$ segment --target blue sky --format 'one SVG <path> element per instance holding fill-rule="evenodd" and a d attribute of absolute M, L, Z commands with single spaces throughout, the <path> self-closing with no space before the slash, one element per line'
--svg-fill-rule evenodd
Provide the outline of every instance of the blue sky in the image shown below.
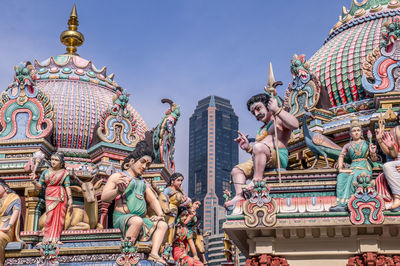
<path fill-rule="evenodd" d="M 211 94 L 230 99 L 234 109 L 239 118 L 240 131 L 253 135 L 260 125 L 246 109 L 246 102 L 249 97 L 262 91 L 267 79 L 267 65 L 272 61 L 276 80 L 282 80 L 284 85 L 279 88 L 281 95 L 291 81 L 289 63 L 294 53 L 305 53 L 307 60 L 318 50 L 341 14 L 341 6 L 350 7 L 351 0 L 306 0 L 302 1 L 238 0 L 191 0 L 73 1 L 36 1 L 20 0 L 3 2 L 0 20 L 0 85 L 3 91 L 13 79 L 13 66 L 22 61 L 37 59 L 41 61 L 49 57 L 64 53 L 65 49 L 59 40 L 60 33 L 66 29 L 68 16 L 75 1 L 80 23 L 79 29 L 85 36 L 85 43 L 77 51 L 82 57 L 93 61 L 97 67 L 107 66 L 109 73 L 115 73 L 115 81 L 131 93 L 130 102 L 152 129 L 159 122 L 167 106 L 160 103 L 161 98 L 170 98 L 180 105 L 182 114 L 177 126 L 176 160 L 177 170 L 187 175 L 188 157 L 188 120 L 199 100 Z M 247 154 L 240 153 L 241 160 L 246 160 Z"/>

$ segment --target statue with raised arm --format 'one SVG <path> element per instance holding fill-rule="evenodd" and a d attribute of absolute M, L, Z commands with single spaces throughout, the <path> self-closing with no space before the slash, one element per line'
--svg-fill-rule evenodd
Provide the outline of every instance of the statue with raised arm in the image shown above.
<path fill-rule="evenodd" d="M 381 149 L 385 154 L 393 158 L 393 161 L 386 162 L 383 166 L 383 171 L 384 175 L 380 175 L 377 179 L 377 189 L 379 193 L 386 201 L 390 201 L 386 204 L 385 208 L 395 211 L 400 211 L 400 159 L 400 112 L 397 116 L 397 121 L 398 125 L 391 129 L 390 132 L 385 131 L 383 118 L 381 118 L 379 129 L 376 130 L 376 138 Z M 387 189 L 387 185 L 391 190 Z"/>
<path fill-rule="evenodd" d="M 337 177 L 336 194 L 337 200 L 336 205 L 330 208 L 330 212 L 343 212 L 348 210 L 348 202 L 352 195 L 354 195 L 360 179 L 372 179 L 372 161 L 377 161 L 376 146 L 363 139 L 362 129 L 359 121 L 357 117 L 353 117 L 351 121 L 350 133 L 351 141 L 343 146 L 341 153 L 338 160 L 338 165 L 339 173 Z M 351 162 L 349 169 L 344 169 L 344 158 L 347 156 Z"/>
<path fill-rule="evenodd" d="M 241 149 L 246 151 L 253 156 L 247 162 L 236 165 L 233 169 L 231 173 L 236 193 L 235 197 L 225 203 L 226 207 L 233 209 L 237 202 L 244 200 L 242 193 L 242 185 L 246 184 L 246 179 L 253 179 L 247 187 L 251 190 L 254 186 L 254 182 L 261 181 L 265 170 L 269 169 L 286 168 L 288 163 L 288 151 L 287 146 L 292 130 L 298 128 L 299 124 L 297 119 L 291 114 L 284 110 L 283 106 L 278 103 L 277 97 L 272 94 L 267 93 L 263 93 L 251 97 L 247 103 L 247 108 L 257 120 L 263 123 L 262 127 L 258 131 L 255 144 L 251 146 L 247 137 L 239 131 L 239 137 L 234 140 L 238 143 Z"/>
<path fill-rule="evenodd" d="M 128 155 L 124 160 L 122 164 L 123 172 L 114 173 L 108 179 L 101 196 L 101 200 L 105 202 L 110 202 L 115 200 L 115 207 L 113 215 L 113 226 L 120 229 L 124 239 L 131 242 L 134 250 L 134 245 L 137 240 L 146 241 L 151 240 L 152 246 L 148 260 L 163 264 L 167 264 L 159 255 L 159 251 L 166 232 L 168 228 L 167 224 L 164 220 L 164 214 L 156 195 L 152 190 L 151 187 L 141 176 L 150 165 L 154 159 L 154 155 L 152 151 L 148 146 L 146 142 L 142 141 L 136 145 L 135 150 Z M 145 217 L 148 206 L 152 208 L 156 214 L 149 218 Z"/>
<path fill-rule="evenodd" d="M 7 185 L 3 179 L 0 179 L 0 265 L 3 265 L 5 257 L 5 248 L 8 242 L 18 240 L 19 238 L 18 234 L 19 228 L 18 220 L 20 215 L 21 207 L 21 201 L 18 195 Z"/>
<path fill-rule="evenodd" d="M 44 236 L 42 242 L 44 244 L 51 244 L 54 246 L 57 244 L 62 244 L 60 238 L 64 225 L 67 207 L 71 210 L 72 204 L 72 196 L 70 186 L 70 179 L 68 171 L 65 168 L 65 162 L 63 153 L 57 152 L 51 156 L 50 168 L 44 170 L 39 179 L 39 181 L 36 180 L 37 177 L 34 170 L 31 176 L 32 182 L 36 189 L 42 190 L 41 189 L 45 188 L 46 218 L 44 226 Z"/>

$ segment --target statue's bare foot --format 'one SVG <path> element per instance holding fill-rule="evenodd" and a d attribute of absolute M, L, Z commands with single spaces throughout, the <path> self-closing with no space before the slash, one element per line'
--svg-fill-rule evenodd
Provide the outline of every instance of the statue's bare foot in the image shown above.
<path fill-rule="evenodd" d="M 157 254 L 154 254 L 150 253 L 148 259 L 149 261 L 153 261 L 155 263 L 160 263 L 164 265 L 167 265 L 167 262 Z"/>
<path fill-rule="evenodd" d="M 263 181 L 263 179 L 261 178 L 253 178 L 251 182 L 247 185 L 247 190 L 253 190 L 254 188 L 254 183 L 259 181 Z"/>
<path fill-rule="evenodd" d="M 240 194 L 238 195 L 237 195 L 233 198 L 230 200 L 226 202 L 225 202 L 224 206 L 227 207 L 231 207 L 235 205 L 236 203 L 237 202 L 241 200 L 244 200 L 244 197 Z"/>
<path fill-rule="evenodd" d="M 400 200 L 396 198 L 395 198 L 390 207 L 390 210 L 395 211 L 400 211 Z"/>

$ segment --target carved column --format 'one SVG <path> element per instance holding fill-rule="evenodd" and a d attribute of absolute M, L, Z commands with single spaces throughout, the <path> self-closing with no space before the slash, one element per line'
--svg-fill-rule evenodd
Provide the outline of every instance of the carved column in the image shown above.
<path fill-rule="evenodd" d="M 99 223 L 104 227 L 102 228 L 108 228 L 108 210 L 111 204 L 109 203 L 104 202 L 100 202 L 99 205 L 100 215 L 100 219 Z"/>
<path fill-rule="evenodd" d="M 26 188 L 25 193 L 26 199 L 25 197 L 26 210 L 25 219 L 24 230 L 27 231 L 32 231 L 36 230 L 35 225 L 35 217 L 39 217 L 36 219 L 40 219 L 39 218 L 40 213 L 37 213 L 38 205 L 40 200 L 38 196 L 39 195 L 39 191 L 35 191 L 32 186 L 28 188 Z"/>

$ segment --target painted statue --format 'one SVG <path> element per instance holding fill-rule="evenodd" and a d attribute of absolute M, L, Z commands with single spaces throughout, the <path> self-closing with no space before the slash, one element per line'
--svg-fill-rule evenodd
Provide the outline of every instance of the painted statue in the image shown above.
<path fill-rule="evenodd" d="M 184 178 L 181 173 L 175 172 L 177 173 L 172 174 L 166 189 L 162 192 L 169 197 L 169 207 L 170 211 L 168 214 L 168 219 L 167 221 L 169 229 L 168 238 L 168 243 L 172 244 L 175 233 L 175 227 L 174 229 L 175 221 L 177 218 L 179 206 L 187 201 L 188 199 L 183 191 L 182 184 Z"/>
<path fill-rule="evenodd" d="M 102 193 L 101 200 L 105 202 L 110 202 L 115 199 L 115 207 L 113 215 L 113 226 L 120 229 L 125 240 L 130 239 L 133 245 L 137 240 L 145 241 L 152 240 L 152 246 L 148 260 L 161 263 L 166 264 L 165 260 L 159 256 L 159 251 L 166 232 L 168 228 L 167 224 L 164 220 L 164 214 L 156 195 L 152 190 L 149 184 L 143 180 L 141 176 L 150 165 L 154 158 L 154 154 L 149 148 L 146 142 L 142 141 L 136 145 L 135 150 L 126 157 L 122 164 L 123 172 L 115 173 L 109 177 Z M 152 208 L 156 214 L 149 218 L 145 217 L 148 206 Z"/>
<path fill-rule="evenodd" d="M 366 179 L 363 177 L 369 177 L 370 180 L 372 176 L 372 164 L 370 160 L 375 161 L 377 160 L 376 151 L 376 146 L 362 138 L 362 129 L 357 117 L 353 117 L 351 121 L 350 136 L 352 140 L 344 146 L 338 160 L 338 165 L 339 173 L 337 177 L 336 193 L 337 199 L 336 206 L 331 206 L 330 211 L 335 212 L 347 211 L 348 209 L 347 204 L 350 198 L 356 191 L 359 179 Z M 344 159 L 346 155 L 351 162 L 349 169 L 344 169 Z"/>
<path fill-rule="evenodd" d="M 384 208 L 396 211 L 400 211 L 400 174 L 399 170 L 400 164 L 400 119 L 400 112 L 397 117 L 398 123 L 396 127 L 392 128 L 390 132 L 387 132 L 386 133 L 382 122 L 380 128 L 376 130 L 376 138 L 383 152 L 395 160 L 387 162 L 383 165 L 383 171 L 384 175 L 380 175 L 377 179 L 377 190 L 385 200 L 390 202 Z M 387 188 L 388 187 L 390 188 L 390 193 Z"/>
<path fill-rule="evenodd" d="M 236 195 L 232 200 L 226 202 L 224 206 L 232 208 L 238 202 L 244 199 L 242 192 L 242 185 L 245 185 L 246 179 L 253 178 L 248 187 L 251 190 L 254 186 L 254 182 L 263 180 L 263 171 L 267 169 L 286 168 L 288 163 L 288 151 L 287 146 L 292 130 L 296 129 L 299 125 L 298 121 L 295 117 L 284 110 L 283 106 L 279 106 L 277 98 L 266 93 L 262 93 L 254 96 L 249 99 L 247 103 L 247 107 L 257 120 L 264 124 L 258 131 L 255 144 L 251 146 L 247 137 L 239 131 L 239 137 L 234 140 L 238 143 L 241 149 L 247 152 L 253 156 L 246 162 L 235 166 L 231 173 L 234 184 Z"/>
<path fill-rule="evenodd" d="M 61 233 L 64 227 L 65 218 L 67 209 L 72 210 L 72 196 L 70 186 L 70 178 L 68 172 L 65 168 L 65 162 L 63 153 L 57 152 L 51 156 L 51 165 L 48 169 L 44 170 L 39 179 L 39 181 L 36 180 L 37 178 L 35 171 L 31 175 L 32 182 L 36 189 L 40 189 L 45 188 L 46 217 L 44 225 L 44 236 L 42 242 L 44 244 L 61 244 L 60 239 Z"/>
<path fill-rule="evenodd" d="M 5 257 L 5 253 L 4 250 L 8 242 L 14 241 L 19 239 L 18 233 L 19 229 L 19 220 L 21 208 L 21 201 L 18 195 L 7 185 L 3 179 L 0 179 L 0 265 L 3 265 Z"/>
<path fill-rule="evenodd" d="M 194 200 L 189 208 L 185 207 L 181 208 L 180 214 L 176 222 L 176 228 L 175 239 L 173 245 L 173 259 L 180 265 L 200 266 L 204 265 L 200 260 L 197 251 L 194 236 L 195 238 L 195 233 L 196 227 L 199 221 L 199 217 L 196 211 L 201 206 L 201 202 L 198 200 Z M 192 256 L 190 256 L 188 252 L 190 250 Z"/>

